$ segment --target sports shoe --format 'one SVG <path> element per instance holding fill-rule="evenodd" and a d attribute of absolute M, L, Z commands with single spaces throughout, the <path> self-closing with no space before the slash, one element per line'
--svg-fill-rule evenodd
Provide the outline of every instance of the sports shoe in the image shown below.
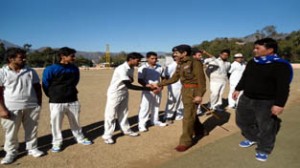
<path fill-rule="evenodd" d="M 56 153 L 61 151 L 61 145 L 53 145 L 51 149 L 52 152 Z"/>
<path fill-rule="evenodd" d="M 239 145 L 241 147 L 246 148 L 251 146 L 255 144 L 256 144 L 256 142 L 247 140 L 243 140 L 245 141 L 241 141 Z"/>
<path fill-rule="evenodd" d="M 87 138 L 82 139 L 84 140 L 78 141 L 79 144 L 86 145 L 91 145 L 92 143 L 92 141 L 91 141 Z"/>
<path fill-rule="evenodd" d="M 139 132 L 147 132 L 148 131 L 146 127 L 142 126 L 140 127 L 139 128 Z"/>
<path fill-rule="evenodd" d="M 176 116 L 175 119 L 176 120 L 178 121 L 183 119 L 183 116 Z"/>
<path fill-rule="evenodd" d="M 123 134 L 127 135 L 131 137 L 135 137 L 139 136 L 139 133 L 131 131 L 130 131 Z"/>
<path fill-rule="evenodd" d="M 114 144 L 115 143 L 113 139 L 111 138 L 106 138 L 108 139 L 104 139 L 104 143 L 109 144 Z"/>
<path fill-rule="evenodd" d="M 267 161 L 268 157 L 268 154 L 260 153 L 256 153 L 256 159 L 260 161 L 264 161 L 263 162 Z"/>
<path fill-rule="evenodd" d="M 34 149 L 28 150 L 28 155 L 30 155 L 37 158 L 38 157 L 42 157 L 40 156 L 44 155 L 44 152 L 41 151 L 36 148 Z"/>
<path fill-rule="evenodd" d="M 1 160 L 1 164 L 9 164 L 13 163 L 15 159 L 17 156 L 17 154 L 6 154 L 4 158 Z"/>
<path fill-rule="evenodd" d="M 161 127 L 164 127 L 168 125 L 169 124 L 165 123 L 158 121 L 159 122 L 155 122 L 153 125 Z"/>

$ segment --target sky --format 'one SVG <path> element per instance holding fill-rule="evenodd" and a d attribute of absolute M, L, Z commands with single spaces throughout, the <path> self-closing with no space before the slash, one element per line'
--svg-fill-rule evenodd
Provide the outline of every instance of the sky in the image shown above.
<path fill-rule="evenodd" d="M 278 33 L 288 33 L 293 31 L 300 30 L 300 0 L 294 0 L 184 0 L 1 0 L 0 11 L 0 39 L 8 41 L 21 46 L 26 43 L 31 44 L 34 49 L 46 46 L 56 48 L 67 46 L 80 51 L 105 51 L 108 43 L 112 52 L 130 52 L 135 51 L 139 52 L 156 51 L 168 52 L 176 45 L 183 44 L 196 45 L 206 40 L 209 41 L 219 37 L 243 37 L 251 34 L 269 25 L 274 25 Z"/>

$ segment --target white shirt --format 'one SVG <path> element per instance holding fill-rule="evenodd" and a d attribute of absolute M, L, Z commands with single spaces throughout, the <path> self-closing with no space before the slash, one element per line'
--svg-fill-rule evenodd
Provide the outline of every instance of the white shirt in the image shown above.
<path fill-rule="evenodd" d="M 163 72 L 163 68 L 159 65 L 158 64 L 153 67 L 147 63 L 138 68 L 138 79 L 140 79 L 145 80 L 143 81 L 147 83 L 145 84 L 159 83 L 160 81 L 161 76 Z"/>
<path fill-rule="evenodd" d="M 211 73 L 210 77 L 210 81 L 218 82 L 222 82 L 227 81 L 227 73 L 229 72 L 230 66 L 230 62 L 226 61 L 223 61 L 220 57 L 218 58 L 213 57 L 205 59 L 204 64 L 210 64 L 217 65 L 219 68 L 215 71 Z"/>
<path fill-rule="evenodd" d="M 11 70 L 8 65 L 4 65 L 0 70 L 0 86 L 4 87 L 4 94 L 3 92 L 5 106 L 10 110 L 20 110 L 26 108 L 36 107 L 38 105 L 37 102 L 37 97 L 33 85 L 40 82 L 40 80 L 35 70 L 26 66 L 18 72 Z"/>
<path fill-rule="evenodd" d="M 244 63 L 240 63 L 236 61 L 234 61 L 231 65 L 229 72 L 231 74 L 229 80 L 230 84 L 237 85 L 239 81 L 241 78 L 246 66 Z"/>
<path fill-rule="evenodd" d="M 133 82 L 134 70 L 134 68 L 130 68 L 130 67 L 127 62 L 124 62 L 124 63 L 118 66 L 115 70 L 113 74 L 111 82 L 108 89 L 107 94 L 108 96 L 112 94 L 126 94 L 128 93 L 128 89 L 122 81 L 127 80 L 129 80 Z"/>
<path fill-rule="evenodd" d="M 177 65 L 177 64 L 175 61 L 173 62 L 167 66 L 163 74 L 164 77 L 168 77 L 171 78 L 174 73 L 175 73 Z M 182 85 L 179 79 L 177 82 L 167 86 L 169 87 L 167 88 L 180 89 L 181 89 Z"/>

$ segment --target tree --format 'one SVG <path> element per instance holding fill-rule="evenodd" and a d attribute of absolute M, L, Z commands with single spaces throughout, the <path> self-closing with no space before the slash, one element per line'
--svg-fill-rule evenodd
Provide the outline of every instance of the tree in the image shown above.
<path fill-rule="evenodd" d="M 29 49 L 33 46 L 31 44 L 25 43 L 23 46 L 23 48 L 26 52 L 27 53 L 31 50 Z"/>

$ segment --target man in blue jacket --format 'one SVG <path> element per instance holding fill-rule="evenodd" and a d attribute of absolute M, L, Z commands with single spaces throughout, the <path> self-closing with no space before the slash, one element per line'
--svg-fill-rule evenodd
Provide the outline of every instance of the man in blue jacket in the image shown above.
<path fill-rule="evenodd" d="M 52 152 L 60 152 L 63 139 L 61 132 L 62 123 L 64 115 L 66 114 L 69 120 L 71 130 L 77 142 L 84 145 L 89 145 L 93 143 L 83 136 L 82 130 L 79 124 L 79 118 L 80 106 L 77 95 L 78 92 L 76 87 L 79 81 L 80 75 L 78 67 L 73 64 L 75 60 L 75 50 L 67 47 L 64 47 L 58 50 L 59 62 L 50 66 L 46 67 L 43 73 L 42 81 L 42 85 L 44 92 L 49 98 L 51 117 L 50 115 L 52 135 L 53 136 L 52 143 Z"/>

